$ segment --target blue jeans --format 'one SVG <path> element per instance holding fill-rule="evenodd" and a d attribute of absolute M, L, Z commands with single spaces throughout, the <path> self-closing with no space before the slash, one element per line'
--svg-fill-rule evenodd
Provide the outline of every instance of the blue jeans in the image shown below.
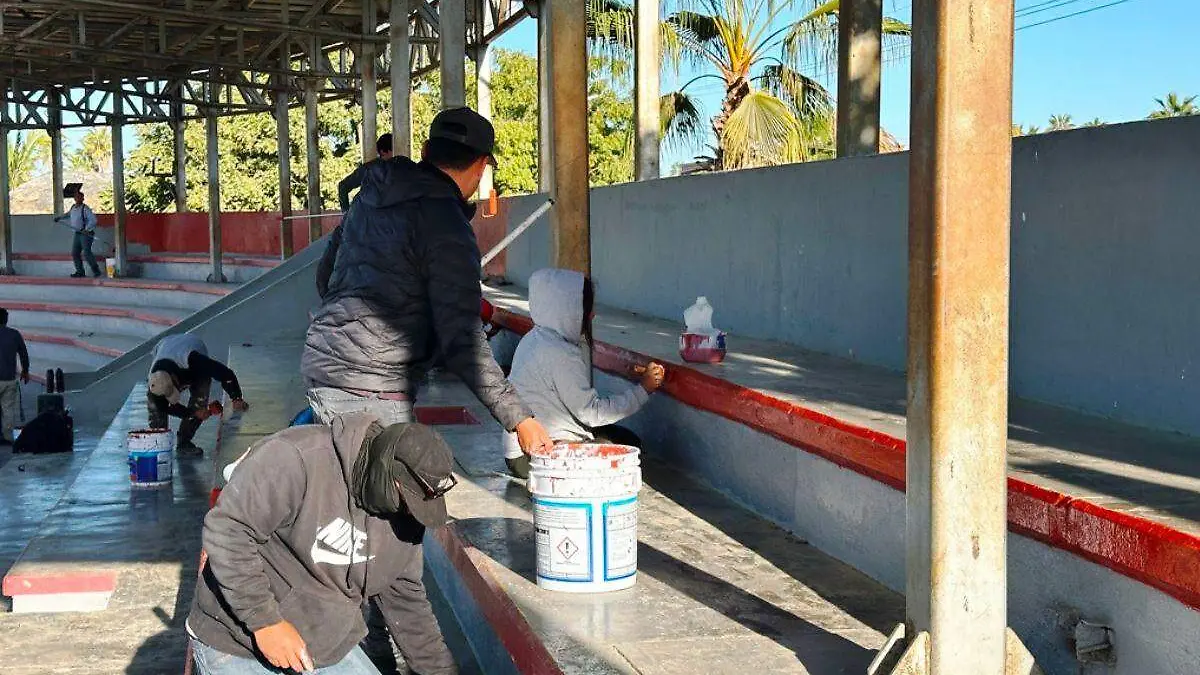
<path fill-rule="evenodd" d="M 193 655 L 198 675 L 274 675 L 293 672 L 289 670 L 281 670 L 252 659 L 226 654 L 206 645 L 198 640 L 192 639 Z M 337 664 L 308 671 L 314 675 L 379 675 L 379 671 L 375 668 L 360 647 L 356 647 Z"/>
<path fill-rule="evenodd" d="M 89 266 L 94 276 L 100 276 L 100 269 L 92 250 L 92 246 L 95 236 L 94 232 L 76 231 L 74 237 L 72 251 L 72 256 L 76 273 L 82 275 L 84 272 L 81 257 L 81 253 L 85 256 Z"/>

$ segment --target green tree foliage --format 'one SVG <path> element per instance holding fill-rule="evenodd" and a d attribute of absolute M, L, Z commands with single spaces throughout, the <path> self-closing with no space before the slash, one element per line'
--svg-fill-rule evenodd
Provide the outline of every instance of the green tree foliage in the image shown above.
<path fill-rule="evenodd" d="M 1195 104 L 1197 96 L 1184 97 L 1174 92 L 1170 92 L 1165 99 L 1154 99 L 1159 107 L 1148 115 L 1148 119 L 1159 119 L 1189 116 L 1200 114 L 1200 109 Z"/>
<path fill-rule="evenodd" d="M 493 119 L 497 133 L 496 189 L 499 194 L 531 193 L 537 191 L 538 129 L 537 75 L 536 58 L 518 51 L 498 50 L 492 80 Z M 234 211 L 271 211 L 279 209 L 276 124 L 270 113 L 223 117 L 218 122 L 222 210 Z M 594 58 L 589 93 L 590 175 L 594 186 L 632 180 L 632 98 L 614 85 L 605 61 Z M 136 146 L 126 161 L 126 202 L 130 211 L 156 212 L 174 210 L 172 131 L 165 123 L 138 126 Z M 320 104 L 318 111 L 322 205 L 335 209 L 337 184 L 361 159 L 359 106 L 341 101 Z M 204 121 L 188 121 L 185 126 L 189 210 L 207 211 L 207 178 Z M 441 106 L 441 91 L 436 73 L 416 83 L 411 101 L 414 155 L 418 158 L 430 124 Z M 289 112 L 293 208 L 304 209 L 307 171 L 303 107 L 296 107 Z M 381 134 L 391 129 L 390 91 L 379 91 L 378 129 Z M 475 76 L 469 68 L 467 100 L 475 101 Z M 100 193 L 97 206 L 111 205 L 111 194 Z"/>
<path fill-rule="evenodd" d="M 1076 127 L 1070 114 L 1057 114 L 1050 117 L 1048 123 L 1048 131 L 1060 131 L 1074 129 Z"/>
<path fill-rule="evenodd" d="M 68 155 L 67 162 L 70 168 L 77 171 L 94 172 L 108 171 L 111 167 L 112 157 L 112 139 L 110 127 L 95 127 L 86 132 L 82 138 L 79 147 Z"/>
<path fill-rule="evenodd" d="M 29 181 L 45 164 L 49 157 L 50 151 L 50 141 L 48 136 L 41 132 L 17 132 L 12 139 L 8 151 L 8 165 L 10 190 L 18 187 Z"/>

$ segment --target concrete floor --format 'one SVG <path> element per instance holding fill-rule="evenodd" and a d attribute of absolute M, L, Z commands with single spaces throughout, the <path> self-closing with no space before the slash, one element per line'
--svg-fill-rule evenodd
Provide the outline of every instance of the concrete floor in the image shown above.
<path fill-rule="evenodd" d="M 1008 454 L 1011 475 L 1041 486 L 1162 523 L 1185 532 L 1200 533 L 1200 438 L 1144 429 L 1033 402 L 1011 401 Z M 729 352 L 724 363 L 713 366 L 688 364 L 692 368 L 862 427 L 904 439 L 906 396 L 904 375 L 777 342 L 728 336 Z M 679 364 L 678 335 L 683 325 L 600 306 L 594 326 L 596 339 L 646 354 L 666 364 Z M 498 305 L 528 315 L 523 289 L 511 286 L 489 291 L 487 297 Z"/>
<path fill-rule="evenodd" d="M 644 466 L 646 485 L 639 498 L 639 582 L 634 589 L 603 595 L 570 596 L 539 590 L 534 583 L 534 540 L 529 498 L 523 484 L 503 476 L 500 428 L 461 383 L 441 379 L 423 390 L 418 405 L 462 405 L 483 424 L 439 428 L 454 448 L 462 480 L 447 498 L 457 531 L 488 558 L 489 568 L 567 673 L 630 673 L 671 675 L 695 672 L 741 674 L 751 665 L 757 672 L 833 675 L 862 673 L 887 632 L 903 619 L 902 597 L 706 488 L 655 462 Z M 257 387 L 261 402 L 241 419 L 238 433 L 224 436 L 221 463 L 232 460 L 263 433 L 276 428 L 303 405 L 295 372 L 300 346 L 233 348 L 229 364 Z"/>
<path fill-rule="evenodd" d="M 130 488 L 124 439 L 129 430 L 146 426 L 144 384 L 133 389 L 111 426 L 101 436 L 82 429 L 78 451 L 71 455 L 15 456 L 0 469 L 5 488 L 0 494 L 0 509 L 6 514 L 0 525 L 0 564 L 4 571 L 70 574 L 77 571 L 118 571 L 118 585 L 106 611 L 84 614 L 0 614 L 0 671 L 6 675 L 109 675 L 120 673 L 154 675 L 182 672 L 185 641 L 183 622 L 190 604 L 200 548 L 200 528 L 212 480 L 210 460 L 176 461 L 173 485 L 168 489 L 147 490 Z M 203 426 L 195 441 L 203 447 L 214 448 L 218 425 L 211 422 Z"/>

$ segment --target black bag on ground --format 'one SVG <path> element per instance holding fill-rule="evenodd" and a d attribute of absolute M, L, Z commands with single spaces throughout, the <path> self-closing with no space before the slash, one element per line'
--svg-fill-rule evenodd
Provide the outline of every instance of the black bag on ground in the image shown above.
<path fill-rule="evenodd" d="M 14 444 L 13 452 L 39 454 L 46 453 L 73 452 L 73 421 L 67 412 L 60 410 L 50 410 L 37 416 L 25 426 Z"/>

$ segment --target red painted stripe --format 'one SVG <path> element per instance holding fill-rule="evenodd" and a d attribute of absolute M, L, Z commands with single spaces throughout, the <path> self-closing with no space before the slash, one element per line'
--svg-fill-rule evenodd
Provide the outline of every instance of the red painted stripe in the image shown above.
<path fill-rule="evenodd" d="M 434 536 L 441 545 L 461 579 L 478 604 L 485 619 L 496 633 L 500 641 L 512 658 L 518 672 L 524 675 L 563 675 L 564 673 L 540 638 L 508 595 L 500 586 L 488 568 L 489 563 L 485 555 L 467 543 L 458 533 L 453 523 L 432 532 Z"/>
<path fill-rule="evenodd" d="M 1194 608 L 1200 609 L 1200 538 L 1143 518 L 1112 510 L 1014 478 L 1009 478 L 1008 519 L 1010 530 L 1073 553 L 1160 590 Z M 671 365 L 663 391 L 679 401 L 748 426 L 903 492 L 905 484 L 905 441 L 843 421 L 681 365 Z M 594 365 L 607 372 L 632 380 L 633 366 L 648 363 L 648 356 L 610 344 L 596 342 Z M 497 308 L 491 322 L 522 335 L 533 327 L 530 318 Z"/>
<path fill-rule="evenodd" d="M 80 572 L 73 574 L 50 575 L 34 574 L 10 574 L 4 577 L 2 588 L 3 595 L 9 596 L 93 592 L 111 592 L 116 588 L 117 572 Z"/>
<path fill-rule="evenodd" d="M 76 347 L 92 353 L 116 358 L 124 354 L 122 350 L 102 346 L 89 343 L 82 339 L 63 336 L 55 336 L 26 332 L 22 332 L 24 339 L 31 342 L 47 344 L 53 344 Z"/>
<path fill-rule="evenodd" d="M 69 254 L 47 253 L 28 253 L 18 252 L 12 254 L 13 260 L 37 261 L 60 262 L 72 262 L 72 258 Z M 98 262 L 102 262 L 106 260 L 106 256 L 102 255 L 96 255 L 95 257 Z"/>
<path fill-rule="evenodd" d="M 167 326 L 171 326 L 178 322 L 175 318 L 120 308 L 98 307 L 50 303 L 26 302 L 5 302 L 4 307 L 10 311 L 23 311 L 44 312 L 125 318 Z"/>
<path fill-rule="evenodd" d="M 174 291 L 223 296 L 229 293 L 231 289 L 208 285 L 162 281 L 156 281 L 125 279 L 50 277 L 38 277 L 7 275 L 0 277 L 0 284 L 72 286 L 93 286 L 119 288 L 130 288 L 144 290 Z"/>

